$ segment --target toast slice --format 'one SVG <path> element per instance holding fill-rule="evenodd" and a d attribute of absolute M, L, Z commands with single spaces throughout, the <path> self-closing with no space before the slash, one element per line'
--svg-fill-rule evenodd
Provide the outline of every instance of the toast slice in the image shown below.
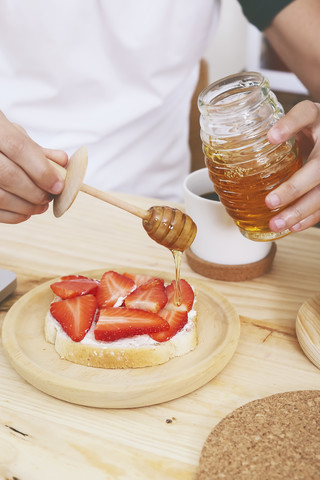
<path fill-rule="evenodd" d="M 152 366 L 162 364 L 175 357 L 184 355 L 191 351 L 197 346 L 198 340 L 196 321 L 198 318 L 194 309 L 189 315 L 188 323 L 174 337 L 164 342 L 157 342 L 146 334 L 117 340 L 110 342 L 97 341 L 94 337 L 94 324 L 91 328 L 83 340 L 79 342 L 75 342 L 65 333 L 60 325 L 48 311 L 45 321 L 45 338 L 47 342 L 54 344 L 55 349 L 60 356 L 62 358 L 78 364 L 93 367 L 121 369 L 119 368 L 134 368 Z"/>
<path fill-rule="evenodd" d="M 192 287 L 182 279 L 183 304 L 179 307 L 174 304 L 174 282 L 166 287 L 162 279 L 131 280 L 115 272 L 106 272 L 100 281 L 73 276 L 65 277 L 51 285 L 52 290 L 63 296 L 54 299 L 46 316 L 44 330 L 46 342 L 52 343 L 60 357 L 77 364 L 92 367 L 117 369 L 134 368 L 160 365 L 175 357 L 182 356 L 193 350 L 198 345 L 196 299 Z M 167 330 L 151 333 L 144 330 L 139 334 L 125 332 L 121 322 L 127 320 L 122 318 L 118 319 L 116 313 L 122 316 L 122 312 L 128 313 L 132 312 L 142 318 L 156 316 L 166 324 Z M 113 326 L 111 330 L 110 323 L 119 322 L 119 330 L 115 330 L 117 336 L 108 340 L 98 340 L 97 332 L 108 335 L 114 335 Z M 92 321 L 92 296 L 97 300 L 97 311 Z M 85 316 L 89 302 L 91 309 L 90 319 Z M 98 287 L 92 286 L 90 282 L 99 282 Z M 86 306 L 85 311 L 80 308 L 81 303 Z M 118 299 L 114 298 L 116 290 Z M 63 317 L 58 318 L 59 311 Z M 56 305 L 60 302 L 66 305 Z M 178 323 L 182 317 L 183 323 Z"/>

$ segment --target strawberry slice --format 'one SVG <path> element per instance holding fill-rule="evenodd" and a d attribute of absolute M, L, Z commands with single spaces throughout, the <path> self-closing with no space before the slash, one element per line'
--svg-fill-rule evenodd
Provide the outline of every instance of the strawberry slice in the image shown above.
<path fill-rule="evenodd" d="M 59 281 L 52 284 L 50 286 L 53 292 L 58 296 L 63 299 L 72 298 L 77 296 L 89 294 L 90 293 L 94 295 L 98 288 L 99 282 L 96 280 L 88 278 L 83 276 L 70 275 L 63 278 Z"/>
<path fill-rule="evenodd" d="M 175 305 L 174 300 L 175 294 L 176 280 L 172 281 L 166 288 L 166 292 L 168 299 L 167 308 L 175 310 L 185 311 L 189 312 L 192 308 L 194 301 L 194 292 L 192 288 L 188 282 L 184 279 L 180 279 L 180 285 L 181 291 L 182 301 L 181 305 Z"/>
<path fill-rule="evenodd" d="M 133 274 L 125 272 L 123 275 L 124 275 L 127 277 L 132 279 L 137 287 L 141 286 L 141 285 L 150 281 L 154 279 L 157 278 L 149 275 L 139 274 Z"/>
<path fill-rule="evenodd" d="M 65 280 L 82 279 L 88 279 L 88 277 L 80 275 L 70 274 L 72 275 L 63 276 L 62 275 L 61 280 Z"/>
<path fill-rule="evenodd" d="M 97 302 L 95 296 L 89 294 L 86 295 L 53 302 L 50 307 L 50 312 L 55 319 L 59 322 L 63 329 L 73 341 L 78 342 L 82 340 L 90 328 L 94 318 L 97 307 Z"/>
<path fill-rule="evenodd" d="M 168 322 L 163 318 L 156 314 L 137 309 L 133 309 L 124 307 L 115 307 L 111 308 L 104 308 L 100 310 L 100 314 L 94 331 L 95 339 L 103 341 L 112 341 L 123 338 L 155 332 L 159 332 L 170 328 L 169 327 Z"/>
<path fill-rule="evenodd" d="M 166 304 L 168 299 L 166 293 L 163 280 L 155 278 L 143 284 L 138 287 L 126 297 L 124 301 L 124 305 L 129 308 L 133 308 L 140 309 L 151 312 L 156 313 L 160 311 Z"/>
<path fill-rule="evenodd" d="M 171 338 L 184 327 L 188 320 L 188 315 L 187 311 L 168 310 L 165 307 L 158 315 L 165 319 L 169 324 L 169 330 L 159 332 L 150 334 L 151 338 L 152 338 L 158 342 L 165 342 Z"/>
<path fill-rule="evenodd" d="M 101 279 L 99 287 L 98 287 L 96 296 L 97 298 L 99 308 L 106 307 L 112 307 L 117 301 L 121 297 L 126 297 L 135 287 L 134 281 L 127 277 L 114 271 L 109 271 L 104 273 Z"/>

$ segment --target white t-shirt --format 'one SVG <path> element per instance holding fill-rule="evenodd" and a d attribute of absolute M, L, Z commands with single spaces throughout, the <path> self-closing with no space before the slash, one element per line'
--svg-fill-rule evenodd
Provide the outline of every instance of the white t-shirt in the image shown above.
<path fill-rule="evenodd" d="M 182 200 L 182 181 L 189 170 L 188 123 L 190 100 L 197 81 L 199 60 L 203 55 L 217 20 L 220 0 L 1 0 L 0 5 L 0 108 L 9 119 L 23 126 L 34 140 L 43 146 L 64 149 L 70 154 L 84 144 L 89 150 L 89 163 L 85 183 L 104 190 L 115 190 L 174 200 Z"/>

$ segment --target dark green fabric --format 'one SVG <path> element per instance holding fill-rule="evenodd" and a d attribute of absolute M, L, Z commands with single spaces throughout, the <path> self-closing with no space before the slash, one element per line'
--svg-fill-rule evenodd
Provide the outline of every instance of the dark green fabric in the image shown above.
<path fill-rule="evenodd" d="M 269 26 L 273 19 L 280 11 L 294 0 L 238 0 L 242 7 L 243 12 L 247 19 L 260 30 L 262 31 Z"/>

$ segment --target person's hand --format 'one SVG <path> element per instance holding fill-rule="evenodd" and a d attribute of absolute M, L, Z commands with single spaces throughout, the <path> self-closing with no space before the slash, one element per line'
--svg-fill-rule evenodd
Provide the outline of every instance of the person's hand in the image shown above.
<path fill-rule="evenodd" d="M 64 182 L 57 170 L 50 163 L 48 159 L 64 167 L 68 161 L 68 157 L 66 153 L 60 150 L 53 150 L 40 147 L 30 138 L 22 127 L 12 123 L 0 111 L 0 223 L 16 224 L 27 220 L 31 215 L 43 213 L 48 207 L 53 195 L 58 194 L 63 190 Z"/>
<path fill-rule="evenodd" d="M 278 144 L 287 140 L 295 135 L 299 145 L 302 157 L 307 159 L 303 167 L 282 184 L 266 196 L 266 205 L 270 208 L 287 207 L 271 219 L 269 225 L 272 231 L 279 232 L 288 229 L 295 232 L 304 230 L 320 221 L 320 104 L 305 100 L 296 105 L 268 131 L 268 141 L 273 144 Z"/>

